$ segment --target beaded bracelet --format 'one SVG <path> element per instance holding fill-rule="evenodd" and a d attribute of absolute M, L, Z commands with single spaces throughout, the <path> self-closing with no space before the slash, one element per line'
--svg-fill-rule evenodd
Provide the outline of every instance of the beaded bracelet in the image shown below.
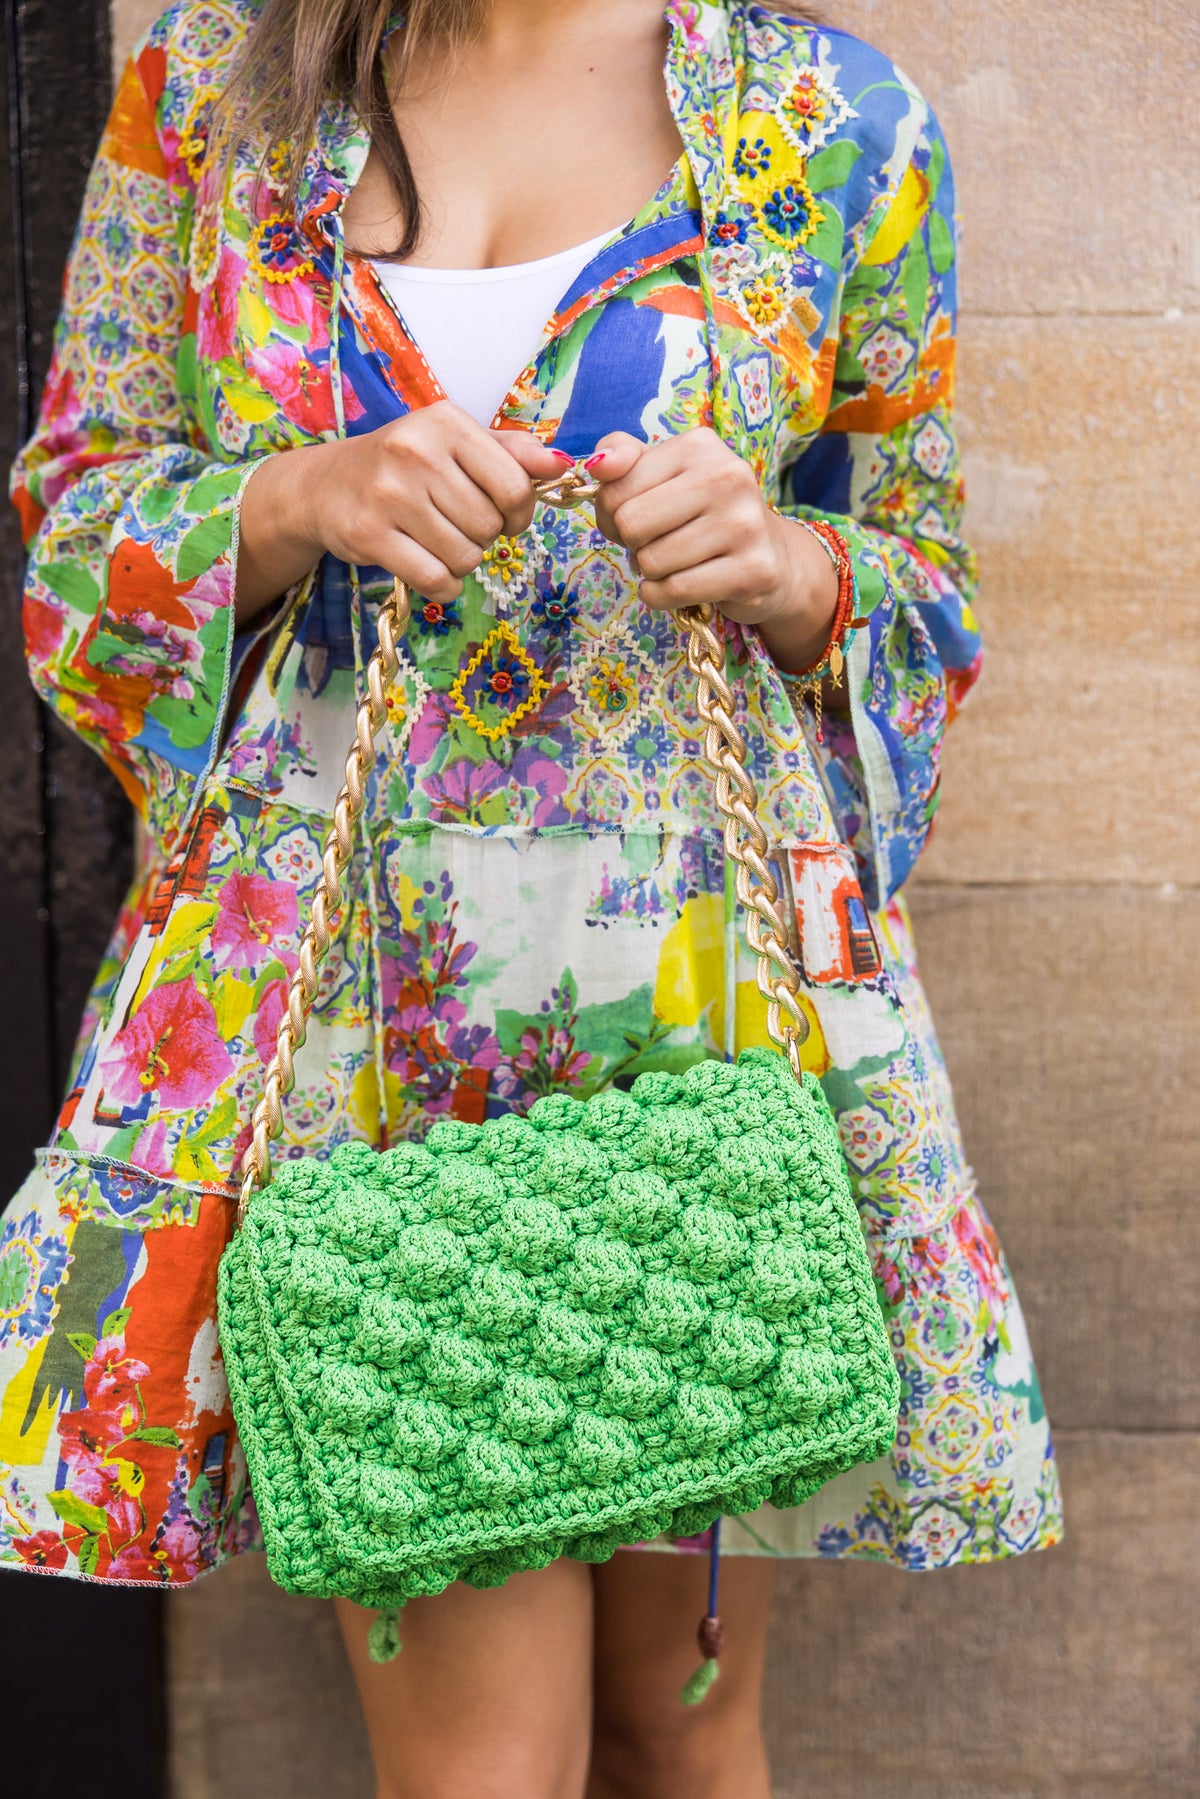
<path fill-rule="evenodd" d="M 845 662 L 844 645 L 849 631 L 858 621 L 854 617 L 855 583 L 852 559 L 847 542 L 833 526 L 824 521 L 792 518 L 790 522 L 800 525 L 821 543 L 838 577 L 837 601 L 829 639 L 820 656 L 806 668 L 796 671 L 778 670 L 794 706 L 812 691 L 817 742 L 824 743 L 822 712 L 822 682 L 827 677 L 840 687 Z"/>

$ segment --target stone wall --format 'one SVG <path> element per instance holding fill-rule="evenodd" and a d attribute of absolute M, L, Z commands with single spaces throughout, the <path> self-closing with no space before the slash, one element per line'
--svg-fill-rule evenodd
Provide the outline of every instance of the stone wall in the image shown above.
<path fill-rule="evenodd" d="M 911 1579 L 875 1566 L 793 1565 L 783 1575 L 768 1699 L 779 1799 L 997 1799 L 1200 1794 L 1194 1690 L 1200 1667 L 1200 1564 L 1194 1483 L 1200 1478 L 1198 1219 L 1193 1199 L 1200 1111 L 1183 1078 L 1196 1041 L 1200 899 L 1200 641 L 1192 566 L 1200 445 L 1192 419 L 1200 394 L 1200 16 L 1193 0 L 961 0 L 831 0 L 829 12 L 889 50 L 931 95 L 949 135 L 966 223 L 961 393 L 973 535 L 981 551 L 989 669 L 948 748 L 943 815 L 913 896 L 926 973 L 980 1182 L 1014 1265 L 1058 1438 L 1069 1508 L 1067 1544 L 1031 1561 Z M 362 1734 L 329 1617 L 272 1592 L 255 1561 L 170 1605 L 175 1799 L 247 1799 L 263 1791 L 353 1799 L 370 1791 Z M 141 0 L 115 0 L 119 50 L 157 9 Z"/>

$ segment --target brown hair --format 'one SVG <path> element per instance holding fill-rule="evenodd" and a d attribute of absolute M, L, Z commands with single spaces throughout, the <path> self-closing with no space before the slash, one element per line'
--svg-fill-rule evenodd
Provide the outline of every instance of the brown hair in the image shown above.
<path fill-rule="evenodd" d="M 394 0 L 264 0 L 218 105 L 214 122 L 226 157 L 248 142 L 263 142 L 267 153 L 275 145 L 306 146 L 311 140 L 322 103 L 331 98 L 347 100 L 368 132 L 395 193 L 405 230 L 393 255 L 404 258 L 415 248 L 421 226 L 421 205 L 409 159 L 395 121 L 380 54 L 388 23 L 395 13 Z M 433 39 L 451 51 L 470 42 L 487 10 L 488 0 L 407 0 L 399 72 L 417 50 Z M 814 19 L 810 10 L 786 0 L 760 0 L 763 5 L 796 18 Z M 300 155 L 292 153 L 289 204 L 294 198 Z"/>

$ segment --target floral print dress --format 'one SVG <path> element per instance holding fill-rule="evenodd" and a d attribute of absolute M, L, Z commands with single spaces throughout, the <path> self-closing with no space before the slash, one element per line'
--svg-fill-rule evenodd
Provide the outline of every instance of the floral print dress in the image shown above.
<path fill-rule="evenodd" d="M 442 394 L 367 263 L 345 252 L 340 211 L 369 149 L 361 125 L 331 102 L 305 155 L 295 209 L 284 209 L 280 158 L 259 182 L 248 154 L 222 191 L 207 155 L 208 108 L 254 14 L 253 0 L 178 0 L 149 31 L 126 70 L 87 191 L 39 424 L 13 475 L 30 551 L 25 614 L 30 664 L 40 692 L 116 772 L 145 818 L 145 860 L 95 987 L 56 1133 L 0 1226 L 0 1563 L 116 1582 L 182 1584 L 260 1539 L 217 1346 L 214 1272 L 232 1223 L 235 1169 L 291 973 L 386 576 L 328 558 L 252 632 L 236 633 L 232 612 L 240 494 L 262 455 L 343 432 L 359 434 Z M 769 499 L 793 516 L 830 518 L 852 548 L 858 619 L 848 658 L 851 711 L 816 740 L 755 634 L 727 629 L 731 674 L 794 939 L 811 1031 L 804 1053 L 834 1107 L 902 1378 L 901 1426 L 890 1458 L 838 1478 L 802 1507 L 728 1522 L 730 1552 L 875 1557 L 912 1569 L 991 1559 L 1056 1541 L 1061 1518 L 1053 1452 L 1015 1291 L 966 1163 L 900 890 L 932 825 L 943 728 L 978 670 L 954 431 L 955 229 L 951 175 L 937 121 L 904 75 L 860 41 L 741 4 L 672 2 L 664 77 L 683 152 L 660 189 L 565 293 L 497 416 L 581 457 L 613 428 L 649 440 L 709 424 L 752 464 Z M 453 605 L 417 600 L 337 932 L 287 1115 L 282 1155 L 322 1154 L 348 1138 L 391 1143 L 446 1115 L 476 1120 L 765 1042 L 765 1014 L 743 946 L 678 626 L 641 606 L 627 558 L 581 513 L 540 508 L 528 533 L 496 544 Z"/>

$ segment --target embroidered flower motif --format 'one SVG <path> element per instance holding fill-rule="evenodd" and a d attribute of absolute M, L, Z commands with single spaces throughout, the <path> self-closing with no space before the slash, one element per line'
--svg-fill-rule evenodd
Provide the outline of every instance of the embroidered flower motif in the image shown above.
<path fill-rule="evenodd" d="M 624 742 L 637 729 L 639 720 L 645 717 L 658 676 L 654 665 L 630 637 L 626 636 L 613 643 L 598 644 L 577 663 L 572 673 L 570 687 L 582 715 L 596 739 L 610 746 Z"/>
<path fill-rule="evenodd" d="M 203 90 L 196 97 L 188 112 L 178 140 L 178 155 L 193 185 L 198 184 L 209 145 L 212 106 L 215 96 L 212 90 Z"/>
<path fill-rule="evenodd" d="M 803 177 L 798 176 L 782 188 L 775 190 L 762 204 L 760 220 L 766 236 L 784 248 L 790 248 L 806 244 L 814 235 L 825 218 Z"/>
<path fill-rule="evenodd" d="M 539 708 L 549 690 L 540 670 L 521 644 L 511 626 L 502 622 L 488 636 L 456 678 L 449 692 L 455 710 L 473 730 L 494 743 L 507 736 L 521 720 Z"/>
<path fill-rule="evenodd" d="M 526 549 L 520 537 L 511 537 L 501 534 L 484 550 L 481 567 L 484 578 L 499 581 L 506 587 L 521 578 L 524 574 L 527 556 Z"/>
<path fill-rule="evenodd" d="M 537 555 L 536 547 L 524 536 L 508 536 L 501 534 L 484 550 L 478 573 L 478 579 L 492 603 L 489 609 L 501 617 L 507 616 L 512 598 L 526 583 Z"/>
<path fill-rule="evenodd" d="M 289 283 L 300 275 L 313 272 L 312 258 L 307 254 L 294 220 L 283 215 L 272 215 L 260 224 L 250 238 L 248 253 L 250 264 L 271 284 Z"/>
<path fill-rule="evenodd" d="M 53 1234 L 39 1235 L 37 1212 L 31 1210 L 19 1221 L 13 1216 L 0 1231 L 0 1349 L 14 1336 L 29 1346 L 48 1332 L 57 1308 L 57 1291 L 70 1258 L 65 1238 Z"/>
<path fill-rule="evenodd" d="M 636 699 L 636 680 L 624 659 L 618 656 L 604 657 L 598 666 L 594 667 L 588 682 L 588 695 L 593 705 L 603 713 L 611 715 L 624 712 Z"/>
<path fill-rule="evenodd" d="M 800 70 L 780 101 L 777 114 L 781 128 L 797 149 L 806 154 L 822 146 L 846 118 L 856 116 L 838 89 L 817 70 L 810 67 Z"/>
<path fill-rule="evenodd" d="M 531 531 L 517 536 L 500 535 L 484 551 L 478 572 L 478 578 L 486 596 L 485 609 L 500 618 L 508 616 L 513 602 L 529 587 L 537 569 L 543 566 L 547 558 L 546 548 Z"/>
<path fill-rule="evenodd" d="M 188 251 L 188 269 L 190 282 L 196 292 L 202 291 L 215 279 L 220 261 L 220 239 L 215 211 L 206 207 L 198 208 L 193 218 L 191 238 Z"/>
<path fill-rule="evenodd" d="M 273 146 L 268 157 L 266 173 L 268 185 L 277 192 L 286 190 L 290 177 L 295 151 L 291 140 L 283 140 Z"/>
<path fill-rule="evenodd" d="M 405 752 L 416 724 L 423 712 L 431 690 L 429 683 L 416 669 L 406 665 L 404 671 L 404 685 L 393 684 L 386 696 L 386 752 L 389 765 L 395 765 Z"/>
<path fill-rule="evenodd" d="M 559 636 L 567 633 L 576 619 L 578 608 L 577 598 L 564 581 L 540 585 L 530 606 L 531 615 L 549 634 Z"/>
<path fill-rule="evenodd" d="M 771 148 L 763 137 L 756 137 L 753 142 L 744 136 L 739 139 L 734 158 L 734 170 L 737 175 L 745 179 L 753 179 L 769 172 L 771 160 Z"/>
<path fill-rule="evenodd" d="M 423 635 L 446 636 L 452 629 L 459 629 L 461 621 L 454 602 L 442 602 L 427 600 L 413 612 L 413 622 Z"/>
<path fill-rule="evenodd" d="M 741 290 L 741 300 L 746 313 L 753 323 L 764 328 L 769 328 L 777 324 L 786 311 L 790 298 L 789 285 L 783 275 L 768 270 Z"/>
<path fill-rule="evenodd" d="M 745 218 L 722 212 L 716 216 L 709 241 L 714 245 L 728 246 L 745 243 L 748 235 L 748 224 Z"/>

